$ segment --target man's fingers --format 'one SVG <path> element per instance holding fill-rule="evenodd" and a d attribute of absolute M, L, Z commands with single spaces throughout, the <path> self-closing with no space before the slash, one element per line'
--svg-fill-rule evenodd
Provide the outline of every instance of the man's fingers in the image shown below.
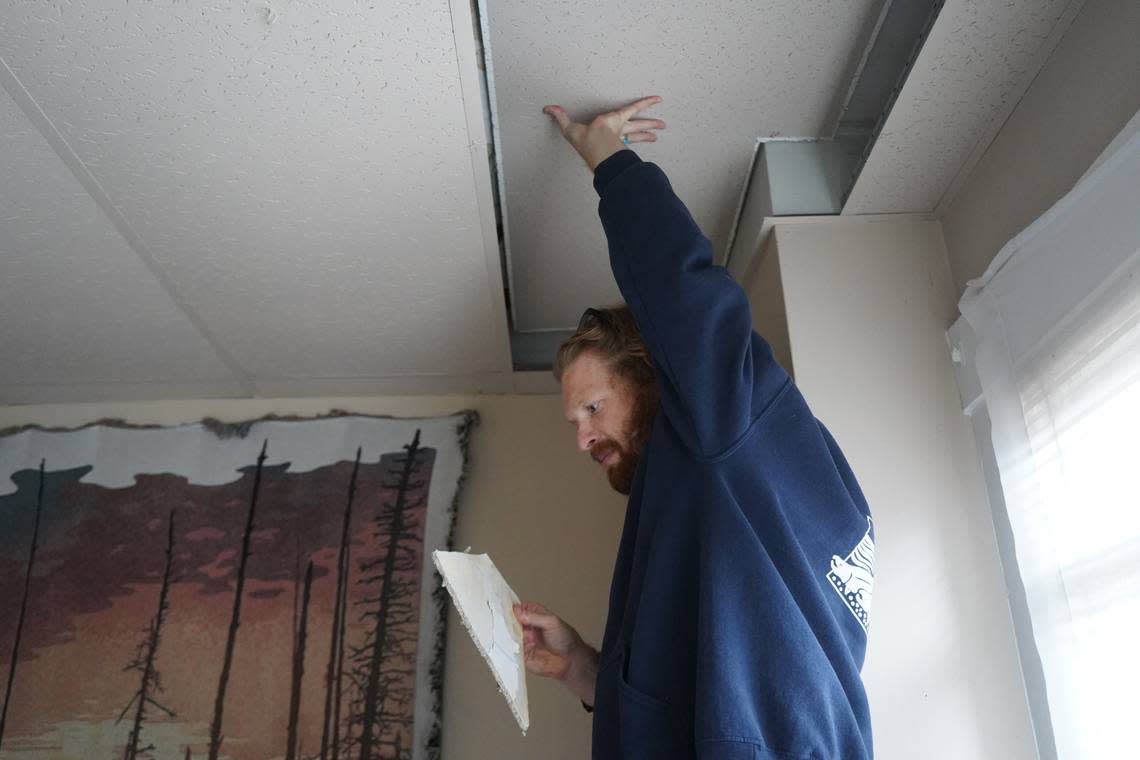
<path fill-rule="evenodd" d="M 512 608 L 520 622 L 525 622 L 524 617 L 529 613 L 550 614 L 549 610 L 537 602 L 529 602 L 515 603 Z"/>
<path fill-rule="evenodd" d="M 634 132 L 626 135 L 631 143 L 634 142 L 643 142 L 647 141 L 650 142 L 657 141 L 657 137 L 655 134 L 647 132 Z"/>
<path fill-rule="evenodd" d="M 513 611 L 520 622 L 525 622 L 524 617 L 528 612 L 535 612 L 542 613 L 549 612 L 545 607 L 535 602 L 520 602 L 512 605 Z"/>
<path fill-rule="evenodd" d="M 617 111 L 622 116 L 623 120 L 629 120 L 640 111 L 646 108 L 662 101 L 661 96 L 649 96 L 638 100 Z"/>
<path fill-rule="evenodd" d="M 523 609 L 517 612 L 517 616 L 522 624 L 539 628 L 545 631 L 550 631 L 558 628 L 561 622 L 556 615 Z"/>
<path fill-rule="evenodd" d="M 548 114 L 555 118 L 561 130 L 564 131 L 572 123 L 564 109 L 556 105 L 548 105 L 543 108 L 543 112 Z"/>
<path fill-rule="evenodd" d="M 622 128 L 622 134 L 626 134 L 651 129 L 664 129 L 666 125 L 664 121 L 657 119 L 633 119 L 626 123 Z"/>
<path fill-rule="evenodd" d="M 555 631 L 562 625 L 562 621 L 545 607 L 535 602 L 526 602 L 512 607 L 516 617 L 522 625 L 535 627 L 544 631 Z"/>

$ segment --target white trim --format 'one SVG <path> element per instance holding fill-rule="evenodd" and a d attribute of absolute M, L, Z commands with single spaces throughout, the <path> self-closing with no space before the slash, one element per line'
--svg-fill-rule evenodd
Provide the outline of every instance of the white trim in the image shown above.
<path fill-rule="evenodd" d="M 483 243 L 488 294 L 488 316 L 494 335 L 494 342 L 502 354 L 496 358 L 502 372 L 510 372 L 512 368 L 509 328 L 503 283 L 504 279 L 503 264 L 500 260 L 497 224 L 487 149 L 486 118 L 482 85 L 478 81 L 480 69 L 475 37 L 475 25 L 470 5 L 464 0 L 449 0 L 459 80 L 469 141 L 468 146 Z M 495 161 L 496 169 L 499 173 L 499 188 L 503 189 L 503 179 L 499 162 Z M 504 237 L 506 233 L 506 202 L 502 202 Z M 484 50 L 488 77 L 490 77 L 490 61 L 486 46 Z M 498 141 L 493 134 L 495 155 L 498 156 Z M 510 281 L 509 257 L 506 278 Z M 489 93 L 493 109 L 493 89 Z M 493 83 L 488 79 L 487 87 L 493 87 Z"/>

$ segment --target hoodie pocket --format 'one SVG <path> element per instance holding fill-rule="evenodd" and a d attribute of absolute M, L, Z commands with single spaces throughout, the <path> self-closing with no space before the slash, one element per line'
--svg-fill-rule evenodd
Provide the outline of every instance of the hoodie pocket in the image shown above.
<path fill-rule="evenodd" d="M 649 695 L 633 687 L 628 680 L 629 651 L 628 646 L 621 657 L 618 681 L 620 744 L 623 760 L 649 760 L 677 756 L 678 743 L 674 734 L 674 726 L 671 720 L 668 702 Z"/>

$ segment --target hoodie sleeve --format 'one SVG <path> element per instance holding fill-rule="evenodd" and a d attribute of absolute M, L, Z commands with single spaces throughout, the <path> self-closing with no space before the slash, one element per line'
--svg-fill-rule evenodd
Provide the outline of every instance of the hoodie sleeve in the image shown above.
<path fill-rule="evenodd" d="M 631 149 L 615 153 L 595 167 L 594 186 L 600 197 L 599 214 L 607 237 L 611 265 L 619 290 L 634 316 L 656 367 L 663 411 L 692 452 L 702 457 L 715 457 L 733 446 L 747 431 L 751 423 L 789 378 L 775 360 L 767 343 L 752 330 L 752 318 L 746 294 L 723 267 L 713 265 L 712 248 L 658 165 L 642 161 Z"/>

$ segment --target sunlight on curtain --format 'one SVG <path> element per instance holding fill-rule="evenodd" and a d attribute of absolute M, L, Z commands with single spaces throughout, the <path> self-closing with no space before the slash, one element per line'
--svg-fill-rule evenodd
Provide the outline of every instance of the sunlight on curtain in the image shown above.
<path fill-rule="evenodd" d="M 1066 693 L 1048 694 L 1054 720 L 1069 723 L 1067 757 L 1096 758 L 1117 757 L 1134 742 L 1136 687 L 1140 682 L 1140 501 L 1140 277 L 1134 272 L 1119 280 L 1116 291 L 1078 314 L 1069 328 L 1031 360 L 1014 370 L 1025 417 L 1038 498 L 1034 513 L 1022 517 L 1039 525 L 1033 533 L 1046 540 L 1032 549 L 1049 552 L 1063 586 L 1069 614 L 1034 622 L 1035 630 L 1055 641 L 1048 651 L 1069 661 Z"/>
<path fill-rule="evenodd" d="M 992 444 L 1032 630 L 1045 682 L 1048 713 L 1058 757 L 1067 760 L 1137 756 L 1134 734 L 1140 667 L 1140 310 L 1140 117 L 1138 113 L 1074 189 L 1005 247 L 982 278 L 971 283 L 959 305 L 964 318 L 949 333 L 960 365 L 959 382 L 967 412 L 983 404 L 990 418 Z"/>

